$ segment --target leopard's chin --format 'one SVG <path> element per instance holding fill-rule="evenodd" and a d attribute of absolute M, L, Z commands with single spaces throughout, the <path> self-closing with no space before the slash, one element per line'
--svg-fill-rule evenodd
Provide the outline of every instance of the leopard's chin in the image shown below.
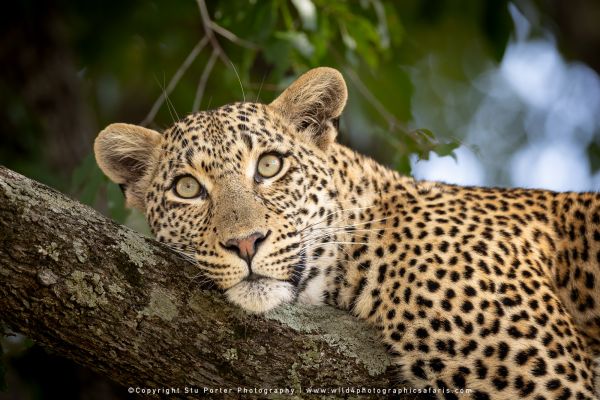
<path fill-rule="evenodd" d="M 252 313 L 263 313 L 273 309 L 285 303 L 291 302 L 294 298 L 294 288 L 292 284 L 278 280 L 269 278 L 249 281 L 245 280 L 240 282 L 226 291 L 226 295 L 229 301 Z"/>

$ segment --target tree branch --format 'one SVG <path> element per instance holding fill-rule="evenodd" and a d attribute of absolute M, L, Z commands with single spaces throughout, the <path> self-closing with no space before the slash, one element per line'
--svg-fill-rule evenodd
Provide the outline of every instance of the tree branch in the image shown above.
<path fill-rule="evenodd" d="M 232 67 L 237 75 L 234 65 L 225 52 L 219 43 L 215 35 L 215 32 L 237 45 L 243 47 L 251 49 L 258 49 L 258 46 L 250 42 L 240 38 L 232 32 L 212 21 L 208 12 L 206 4 L 204 0 L 196 0 L 198 7 L 205 35 L 195 46 L 171 79 L 168 84 L 159 97 L 153 104 L 150 111 L 140 124 L 145 127 L 152 122 L 163 104 L 170 94 L 175 88 L 183 75 L 208 43 L 210 43 L 212 48 L 212 53 L 203 71 L 197 88 L 192 110 L 194 112 L 198 111 L 209 78 L 217 58 L 224 62 L 227 67 Z"/>
<path fill-rule="evenodd" d="M 257 49 L 260 47 L 255 44 L 246 40 L 242 39 L 230 31 L 214 22 L 215 21 L 210 21 L 212 30 L 230 41 L 235 44 L 241 47 L 245 47 L 249 49 Z"/>
<path fill-rule="evenodd" d="M 150 111 L 141 123 L 142 126 L 146 126 L 153 121 L 161 106 L 175 88 L 183 75 L 191 65 L 209 41 L 209 37 L 204 36 L 195 46 L 175 73 L 159 97 L 154 103 Z"/>
<path fill-rule="evenodd" d="M 217 51 L 213 50 L 209 59 L 206 64 L 200 79 L 196 92 L 192 109 L 192 112 L 196 112 L 199 110 L 203 97 L 207 82 L 209 77 L 216 62 L 218 55 Z"/>
<path fill-rule="evenodd" d="M 126 386 L 181 388 L 183 397 L 185 387 L 212 388 L 234 388 L 231 397 L 238 397 L 237 388 L 288 388 L 297 391 L 312 387 L 335 387 L 340 386 L 389 388 L 389 361 L 373 330 L 345 313 L 326 307 L 289 306 L 263 316 L 250 315 L 224 301 L 220 294 L 200 288 L 193 278 L 199 271 L 165 246 L 112 222 L 88 207 L 80 204 L 45 186 L 0 166 L 0 323 L 12 330 L 26 335 L 48 349 L 89 367 Z"/>
<path fill-rule="evenodd" d="M 212 46 L 214 51 L 216 51 L 219 58 L 223 61 L 225 65 L 229 66 L 232 62 L 227 55 L 223 50 L 215 36 L 213 30 L 213 23 L 209 15 L 205 0 L 197 0 L 197 3 L 199 10 L 205 34 L 208 38 Z"/>

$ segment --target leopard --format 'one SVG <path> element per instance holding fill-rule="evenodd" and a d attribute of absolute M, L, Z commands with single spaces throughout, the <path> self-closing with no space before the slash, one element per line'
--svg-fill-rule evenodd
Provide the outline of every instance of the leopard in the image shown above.
<path fill-rule="evenodd" d="M 268 104 L 243 101 L 187 115 L 162 132 L 133 124 L 113 123 L 99 133 L 94 144 L 95 159 L 104 174 L 123 189 L 127 206 L 142 211 L 155 238 L 191 258 L 204 277 L 231 302 L 252 314 L 264 313 L 290 303 L 334 306 L 373 326 L 387 349 L 401 384 L 430 391 L 439 399 L 595 399 L 596 358 L 600 350 L 600 193 L 556 192 L 538 189 L 475 187 L 415 180 L 343 145 L 338 142 L 339 121 L 349 94 L 343 75 L 334 68 L 320 67 L 305 72 Z"/>

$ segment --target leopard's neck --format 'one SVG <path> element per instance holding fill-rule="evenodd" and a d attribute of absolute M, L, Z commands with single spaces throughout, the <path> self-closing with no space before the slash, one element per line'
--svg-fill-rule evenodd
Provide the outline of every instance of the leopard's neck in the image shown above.
<path fill-rule="evenodd" d="M 340 210 L 337 214 L 334 225 L 348 229 L 337 231 L 335 240 L 340 243 L 338 247 L 338 261 L 332 273 L 326 276 L 326 284 L 325 301 L 337 307 L 350 310 L 362 317 L 367 318 L 371 311 L 371 302 L 367 300 L 369 310 L 365 310 L 366 306 L 361 306 L 360 301 L 365 290 L 375 290 L 378 274 L 382 273 L 381 265 L 376 267 L 371 260 L 377 258 L 383 247 L 383 237 L 392 235 L 391 231 L 399 226 L 400 208 L 418 195 L 419 187 L 413 178 L 405 177 L 381 165 L 368 157 L 359 154 L 337 143 L 331 151 L 329 158 L 338 195 Z"/>

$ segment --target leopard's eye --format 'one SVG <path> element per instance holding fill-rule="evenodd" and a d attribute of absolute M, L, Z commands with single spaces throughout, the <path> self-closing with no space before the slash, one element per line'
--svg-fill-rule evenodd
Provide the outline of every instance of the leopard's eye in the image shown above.
<path fill-rule="evenodd" d="M 194 178 L 191 176 L 187 175 L 181 177 L 176 180 L 174 187 L 174 191 L 176 195 L 180 197 L 185 199 L 189 199 L 199 197 L 205 197 L 206 192 L 203 186 Z"/>
<path fill-rule="evenodd" d="M 270 178 L 278 174 L 281 170 L 283 165 L 283 161 L 281 157 L 276 154 L 269 153 L 260 157 L 258 161 L 257 168 L 257 174 L 262 178 Z"/>

